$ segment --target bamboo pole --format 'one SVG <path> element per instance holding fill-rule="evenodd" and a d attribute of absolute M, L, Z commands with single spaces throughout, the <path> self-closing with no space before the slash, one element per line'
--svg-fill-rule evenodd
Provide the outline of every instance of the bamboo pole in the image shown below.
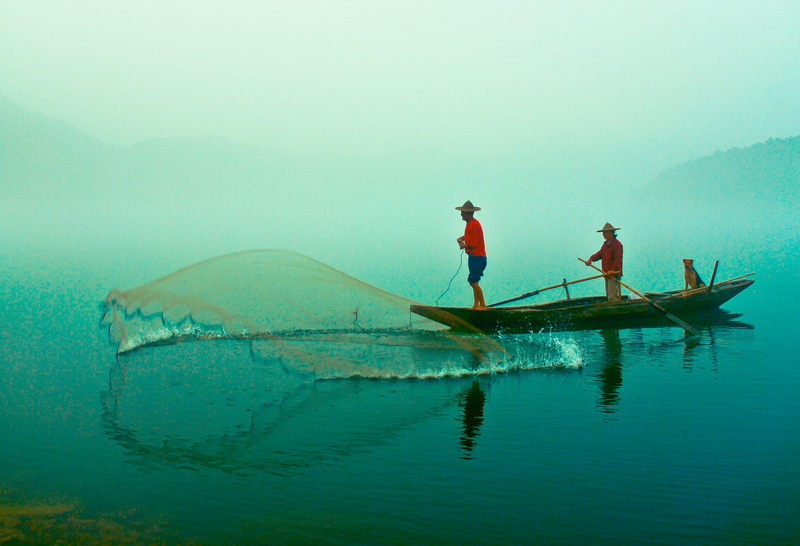
<path fill-rule="evenodd" d="M 517 297 L 505 300 L 488 305 L 487 307 L 493 307 L 531 297 L 540 293 L 541 292 L 562 287 L 566 288 L 567 285 L 573 284 L 604 277 L 603 274 L 567 282 L 566 281 L 558 284 L 535 290 L 521 295 Z"/>

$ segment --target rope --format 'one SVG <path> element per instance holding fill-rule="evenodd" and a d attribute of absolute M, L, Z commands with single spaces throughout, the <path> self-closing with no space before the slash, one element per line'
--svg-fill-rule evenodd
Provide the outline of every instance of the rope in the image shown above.
<path fill-rule="evenodd" d="M 439 306 L 438 305 L 440 299 L 448 292 L 453 281 L 459 273 L 461 268 L 463 264 L 463 259 L 464 253 L 463 248 L 460 252 L 460 263 L 456 272 L 450 280 L 446 289 L 436 300 L 435 305 Z"/>

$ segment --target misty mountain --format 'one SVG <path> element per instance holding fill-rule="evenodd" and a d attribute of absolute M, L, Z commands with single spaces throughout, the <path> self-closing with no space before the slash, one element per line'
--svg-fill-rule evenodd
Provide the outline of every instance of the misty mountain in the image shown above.
<path fill-rule="evenodd" d="M 429 151 L 382 157 L 352 157 L 290 156 L 214 137 L 149 139 L 128 147 L 106 144 L 57 119 L 28 111 L 0 95 L 0 195 L 31 201 L 107 200 L 151 200 L 179 198 L 182 202 L 266 198 L 288 190 L 301 198 L 323 199 L 342 193 L 357 201 L 361 189 L 379 187 L 400 189 L 413 187 L 415 195 L 422 196 L 435 192 L 435 184 L 468 185 L 471 179 L 482 184 L 491 173 L 482 172 L 481 160 L 457 161 Z M 693 160 L 664 171 L 645 188 L 643 197 L 654 202 L 705 203 L 748 202 L 763 204 L 800 202 L 800 137 L 763 142 L 744 149 L 734 149 Z M 523 170 L 507 173 L 510 180 L 536 179 Z"/>
<path fill-rule="evenodd" d="M 57 119 L 29 111 L 0 96 L 0 194 L 25 200 L 106 199 L 117 197 L 121 199 L 153 198 L 181 196 L 214 198 L 215 194 L 229 193 L 239 187 L 250 190 L 263 186 L 266 179 L 278 183 L 282 177 L 276 171 L 281 167 L 279 158 L 259 149 L 232 143 L 219 138 L 150 139 L 129 147 L 109 145 L 86 135 L 68 124 Z"/>
<path fill-rule="evenodd" d="M 785 205 L 800 204 L 800 137 L 773 139 L 745 148 L 737 148 L 703 157 L 674 167 L 658 175 L 646 189 L 652 200 L 716 203 L 720 204 L 749 203 L 761 205 Z"/>
<path fill-rule="evenodd" d="M 302 199 L 325 199 L 343 193 L 358 201 L 360 191 L 367 187 L 376 187 L 384 182 L 391 188 L 408 181 L 423 185 L 425 176 L 445 180 L 471 173 L 469 168 L 416 151 L 411 155 L 376 157 L 351 157 L 279 153 L 252 146 L 234 143 L 218 137 L 152 138 L 127 147 L 106 144 L 85 134 L 63 121 L 27 110 L 0 95 L 0 195 L 33 202 L 88 200 L 106 203 L 110 201 L 148 201 L 199 202 L 273 200 L 290 193 Z"/>
<path fill-rule="evenodd" d="M 116 150 L 78 131 L 64 122 L 41 114 L 30 112 L 0 96 L 0 189 L 3 194 L 20 197 L 56 197 L 68 194 L 84 193 L 91 190 L 102 169 L 101 163 L 107 162 L 109 157 L 113 157 Z"/>

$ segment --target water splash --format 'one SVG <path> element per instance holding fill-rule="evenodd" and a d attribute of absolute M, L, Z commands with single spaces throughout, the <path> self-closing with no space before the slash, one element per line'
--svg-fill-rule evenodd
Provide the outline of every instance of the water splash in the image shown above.
<path fill-rule="evenodd" d="M 354 377 L 393 379 L 430 379 L 481 375 L 492 373 L 505 373 L 544 368 L 578 369 L 585 366 L 581 350 L 574 340 L 536 335 L 496 337 L 477 335 L 458 335 L 447 332 L 392 332 L 379 335 L 358 333 L 342 334 L 310 333 L 253 341 L 251 355 L 260 360 L 280 364 L 286 372 L 311 375 L 316 379 L 342 379 Z"/>

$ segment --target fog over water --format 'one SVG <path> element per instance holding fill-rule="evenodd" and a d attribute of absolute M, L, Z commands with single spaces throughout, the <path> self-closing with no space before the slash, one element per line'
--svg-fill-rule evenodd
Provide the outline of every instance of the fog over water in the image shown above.
<path fill-rule="evenodd" d="M 800 5 L 793 1 L 739 2 L 437 2 L 215 2 L 208 4 L 145 1 L 129 6 L 86 0 L 64 4 L 37 0 L 0 4 L 0 96 L 31 115 L 61 120 L 94 143 L 85 165 L 71 173 L 53 167 L 73 193 L 59 193 L 43 182 L 37 191 L 11 192 L 2 223 L 12 247 L 62 239 L 77 246 L 114 248 L 144 254 L 147 248 L 194 249 L 179 262 L 245 248 L 293 248 L 356 274 L 404 256 L 423 254 L 441 259 L 439 278 L 450 276 L 459 259 L 454 242 L 463 225 L 452 208 L 468 198 L 480 206 L 490 252 L 497 265 L 521 253 L 563 252 L 567 260 L 598 246 L 594 231 L 609 220 L 625 228 L 629 244 L 645 222 L 653 234 L 672 228 L 642 204 L 642 189 L 667 168 L 714 152 L 800 134 L 800 73 L 796 69 Z M 12 132 L 9 156 L 20 157 L 24 149 Z M 99 164 L 111 165 L 104 176 L 85 176 Z"/>

